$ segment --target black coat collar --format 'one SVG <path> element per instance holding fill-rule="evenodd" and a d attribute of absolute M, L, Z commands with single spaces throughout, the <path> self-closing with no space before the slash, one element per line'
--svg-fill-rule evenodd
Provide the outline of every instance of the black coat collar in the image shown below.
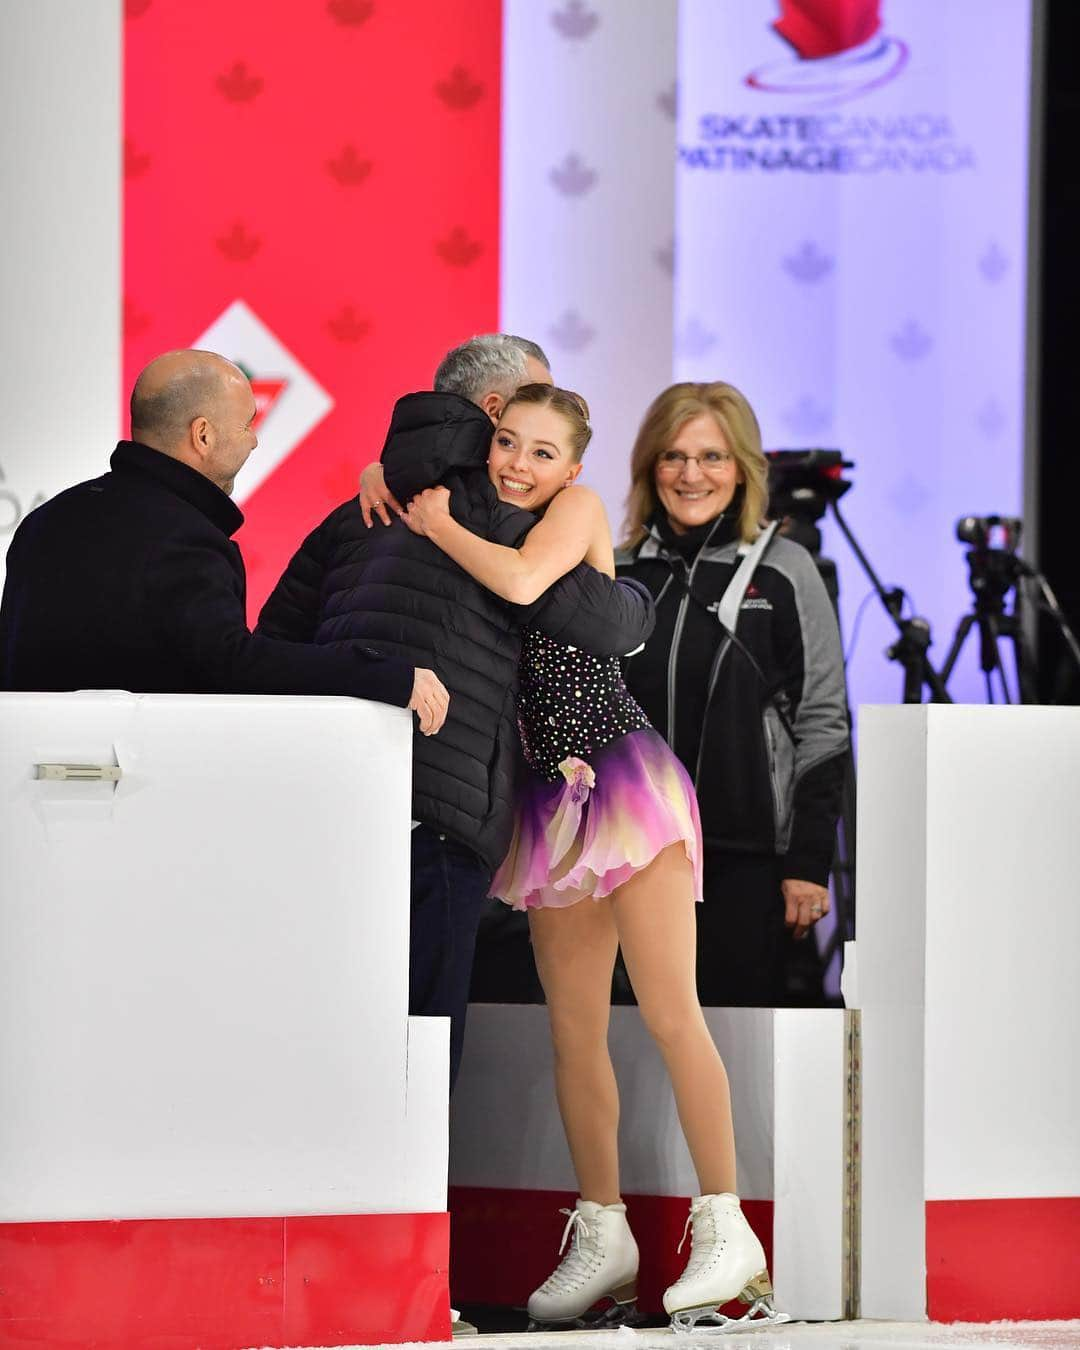
<path fill-rule="evenodd" d="M 120 441 L 110 460 L 111 469 L 116 473 L 148 477 L 197 508 L 228 537 L 234 534 L 244 522 L 244 515 L 227 494 L 198 471 L 162 452 L 135 441 Z"/>

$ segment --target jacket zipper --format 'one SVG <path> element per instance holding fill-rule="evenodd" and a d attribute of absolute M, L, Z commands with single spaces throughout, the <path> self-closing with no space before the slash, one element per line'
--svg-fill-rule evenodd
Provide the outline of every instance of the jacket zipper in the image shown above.
<path fill-rule="evenodd" d="M 724 637 L 714 658 L 707 690 L 707 694 L 702 733 L 693 781 L 696 790 L 698 785 L 703 762 L 703 757 L 706 741 L 705 732 L 707 720 L 721 665 L 731 645 L 730 639 Z"/>
<path fill-rule="evenodd" d="M 686 589 L 681 599 L 674 629 L 668 664 L 668 728 L 667 743 L 675 749 L 676 678 L 677 653 L 681 640 L 695 572 L 702 555 L 709 546 L 714 535 L 724 518 L 725 513 L 721 512 L 705 540 L 696 554 L 687 574 Z M 670 560 L 670 554 L 658 536 L 654 535 L 669 561 L 669 566 L 674 573 L 674 567 Z M 685 564 L 680 557 L 679 561 L 685 570 Z"/>

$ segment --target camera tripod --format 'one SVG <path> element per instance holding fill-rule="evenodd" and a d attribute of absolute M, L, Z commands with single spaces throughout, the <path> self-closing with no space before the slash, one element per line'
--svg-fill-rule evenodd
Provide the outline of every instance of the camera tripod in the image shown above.
<path fill-rule="evenodd" d="M 898 586 L 886 589 L 838 508 L 838 501 L 852 486 L 843 476 L 843 470 L 852 466 L 839 451 L 818 449 L 770 452 L 770 514 L 786 520 L 786 533 L 811 551 L 839 615 L 838 592 L 835 562 L 821 556 L 821 534 L 818 523 L 829 511 L 898 631 L 886 654 L 903 668 L 903 701 L 921 703 L 926 688 L 932 702 L 951 702 L 943 680 L 927 657 L 932 635 L 928 621 L 918 616 L 903 618 L 904 590 Z M 823 970 L 841 953 L 842 943 L 855 937 L 856 898 L 855 893 L 855 769 L 853 749 L 848 750 L 832 875 L 836 914 L 835 927 L 820 953 Z"/>
<path fill-rule="evenodd" d="M 1022 573 L 1021 561 L 1012 551 L 994 548 L 976 548 L 967 552 L 969 578 L 974 597 L 973 608 L 959 620 L 942 672 L 942 678 L 947 684 L 971 629 L 976 626 L 979 637 L 979 662 L 985 678 L 987 703 L 995 703 L 993 675 L 997 673 L 1005 704 L 1013 703 L 1000 644 L 1002 638 L 1012 643 L 1016 678 L 1017 702 L 1034 703 L 1036 699 L 1031 671 L 1032 661 L 1022 623 L 1022 598 L 1019 583 Z M 1007 612 L 1005 603 L 1010 590 L 1016 589 L 1012 612 Z"/>
<path fill-rule="evenodd" d="M 993 673 L 997 672 L 1005 704 L 1013 703 L 1001 650 L 1001 639 L 1012 642 L 1018 701 L 1023 704 L 1039 703 L 1033 675 L 1034 664 L 1023 621 L 1023 581 L 1032 581 L 1042 596 L 1037 606 L 1052 618 L 1079 668 L 1080 647 L 1045 577 L 1010 550 L 991 548 L 975 548 L 967 554 L 970 582 L 974 597 L 973 609 L 959 619 L 941 677 L 947 683 L 971 629 L 978 627 L 980 662 L 986 684 L 987 702 L 994 703 Z M 1005 604 L 1009 591 L 1015 589 L 1012 613 L 1006 611 Z"/>
<path fill-rule="evenodd" d="M 833 516 L 885 609 L 897 627 L 898 639 L 887 649 L 886 656 L 899 663 L 903 671 L 903 703 L 922 703 L 924 687 L 930 692 L 930 702 L 952 702 L 946 688 L 946 678 L 935 670 L 928 657 L 931 635 L 929 623 L 918 615 L 905 619 L 902 615 L 904 592 L 898 587 L 886 589 L 840 512 L 835 498 L 829 502 Z"/>
<path fill-rule="evenodd" d="M 839 500 L 852 486 L 843 476 L 843 469 L 853 467 L 839 451 L 816 448 L 807 450 L 784 450 L 767 452 L 770 463 L 770 515 L 790 521 L 789 535 L 809 548 L 816 558 L 820 555 L 821 537 L 817 523 L 829 510 L 897 630 L 897 637 L 885 654 L 903 667 L 903 702 L 922 702 L 924 688 L 929 691 L 930 701 L 951 703 L 944 681 L 928 659 L 931 634 L 929 623 L 919 616 L 903 617 L 904 590 L 898 586 L 886 589 L 837 506 Z"/>

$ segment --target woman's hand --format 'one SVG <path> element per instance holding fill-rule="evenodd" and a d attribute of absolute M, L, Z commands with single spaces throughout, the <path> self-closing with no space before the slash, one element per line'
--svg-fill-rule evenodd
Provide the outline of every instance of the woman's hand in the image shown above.
<path fill-rule="evenodd" d="M 372 512 L 378 515 L 384 525 L 388 526 L 391 522 L 388 508 L 401 517 L 404 513 L 400 504 L 386 486 L 382 464 L 377 461 L 367 466 L 361 473 L 358 499 L 364 523 L 369 529 L 372 524 Z"/>
<path fill-rule="evenodd" d="M 785 904 L 785 925 L 793 930 L 793 938 L 804 939 L 813 925 L 830 910 L 829 893 L 827 888 L 807 881 L 795 879 L 785 879 L 780 883 Z"/>
<path fill-rule="evenodd" d="M 425 490 L 411 500 L 403 518 L 409 529 L 415 534 L 430 537 L 431 531 L 436 528 L 440 519 L 449 518 L 450 491 L 444 487 L 433 487 Z"/>

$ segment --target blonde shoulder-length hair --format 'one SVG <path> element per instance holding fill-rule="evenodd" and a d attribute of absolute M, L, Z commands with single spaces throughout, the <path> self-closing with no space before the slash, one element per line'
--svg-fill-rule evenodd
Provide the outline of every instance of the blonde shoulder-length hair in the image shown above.
<path fill-rule="evenodd" d="M 645 414 L 634 444 L 631 460 L 631 486 L 628 496 L 622 548 L 634 549 L 648 533 L 647 522 L 659 505 L 655 484 L 655 465 L 660 454 L 669 448 L 683 425 L 703 413 L 712 416 L 719 426 L 743 476 L 745 486 L 738 531 L 742 540 L 750 542 L 759 534 L 768 506 L 768 463 L 763 452 L 758 421 L 747 399 L 739 390 L 724 382 L 698 383 L 685 382 L 672 385 L 657 396 Z"/>

